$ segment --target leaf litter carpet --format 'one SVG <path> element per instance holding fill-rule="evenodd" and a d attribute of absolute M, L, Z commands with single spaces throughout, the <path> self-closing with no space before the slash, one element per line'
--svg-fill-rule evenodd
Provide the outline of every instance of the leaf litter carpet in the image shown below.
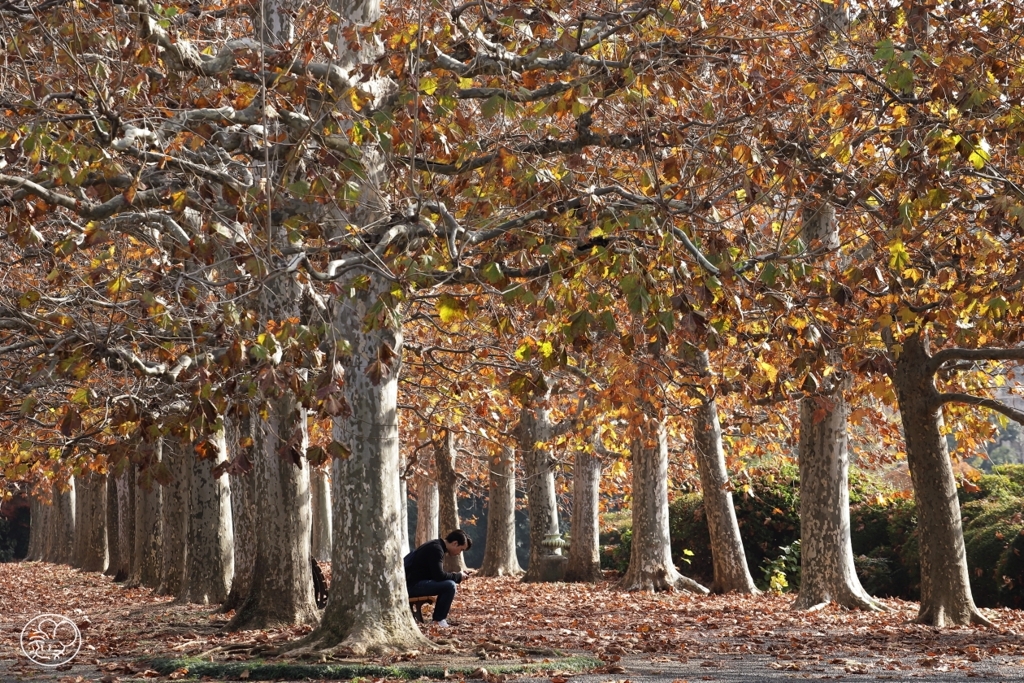
<path fill-rule="evenodd" d="M 1002 678 L 1008 668 L 1024 677 L 1024 612 L 1006 609 L 983 611 L 995 624 L 995 628 L 955 627 L 940 630 L 911 623 L 917 611 L 916 603 L 885 599 L 890 613 L 866 613 L 830 606 L 810 613 L 791 610 L 792 596 L 700 596 L 683 593 L 623 593 L 610 580 L 599 584 L 523 584 L 513 578 L 472 578 L 462 583 L 450 619 L 456 626 L 443 632 L 427 630 L 439 650 L 369 659 L 373 663 L 446 659 L 480 662 L 479 678 L 496 679 L 485 667 L 498 663 L 539 662 L 564 654 L 589 654 L 603 661 L 603 679 L 625 683 L 625 664 L 636 662 L 696 665 L 706 674 L 697 679 L 716 680 L 715 671 L 744 658 L 758 661 L 766 677 L 837 678 L 836 673 L 873 674 L 874 678 L 899 680 L 948 672 L 958 678 Z M 125 588 L 100 575 L 44 563 L 0 563 L 0 681 L 25 680 L 104 683 L 162 677 L 145 666 L 148 659 L 194 657 L 215 661 L 273 660 L 275 647 L 310 632 L 304 627 L 228 633 L 223 628 L 231 616 L 206 606 L 178 604 L 147 589 Z M 83 648 L 69 670 L 44 672 L 21 655 L 18 640 L 23 625 L 39 613 L 59 613 L 74 619 L 83 634 Z M 572 674 L 553 670 L 547 676 L 558 683 Z"/>

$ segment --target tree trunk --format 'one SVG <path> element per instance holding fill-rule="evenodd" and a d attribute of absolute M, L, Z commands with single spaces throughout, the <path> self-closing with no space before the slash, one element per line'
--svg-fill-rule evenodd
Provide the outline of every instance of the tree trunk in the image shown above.
<path fill-rule="evenodd" d="M 107 562 L 106 547 L 106 476 L 89 471 L 75 477 L 75 543 L 73 557 L 73 566 L 87 572 L 101 572 L 105 570 Z"/>
<path fill-rule="evenodd" d="M 162 459 L 162 440 L 158 440 L 151 445 L 153 452 L 152 463 L 148 466 L 139 467 L 136 473 L 135 496 L 135 514 L 134 555 L 132 573 L 127 583 L 128 587 L 140 587 L 156 588 L 160 585 L 162 570 L 162 487 L 152 478 L 152 468 Z"/>
<path fill-rule="evenodd" d="M 437 481 L 428 474 L 417 472 L 413 479 L 417 505 L 417 523 L 414 542 L 416 547 L 439 537 L 439 493 Z M 432 472 L 433 467 L 429 467 Z"/>
<path fill-rule="evenodd" d="M 226 444 L 232 461 L 241 464 L 240 470 L 235 472 L 230 484 L 234 557 L 234 572 L 229 593 L 222 606 L 224 612 L 235 610 L 241 605 L 251 589 L 255 559 L 256 536 L 255 471 L 242 442 L 249 443 L 252 438 L 252 422 L 250 405 L 246 403 L 235 413 L 225 419 Z"/>
<path fill-rule="evenodd" d="M 162 489 L 162 528 L 163 534 L 161 580 L 161 585 L 156 591 L 158 595 L 178 596 L 184 584 L 185 566 L 188 550 L 186 539 L 188 532 L 188 502 L 190 486 L 189 453 L 192 445 L 184 443 L 178 438 L 169 436 L 165 440 L 163 455 L 173 481 Z"/>
<path fill-rule="evenodd" d="M 603 576 L 600 567 L 599 530 L 599 502 L 601 461 L 597 453 L 590 450 L 577 450 L 574 458 L 573 479 L 573 502 L 568 563 L 566 569 L 565 580 L 572 582 L 596 582 L 602 580 Z"/>
<path fill-rule="evenodd" d="M 527 570 L 522 580 L 526 582 L 535 582 L 543 580 L 544 570 L 542 558 L 549 553 L 542 544 L 548 535 L 560 535 L 553 462 L 547 443 L 551 439 L 553 428 L 544 397 L 543 401 L 525 404 L 520 412 L 520 420 L 517 430 L 517 437 L 524 464 L 527 484 L 530 537 L 530 557 Z M 537 446 L 538 442 L 546 445 Z"/>
<path fill-rule="evenodd" d="M 283 625 L 316 624 L 318 617 L 310 568 L 311 525 L 308 464 L 303 457 L 307 443 L 305 410 L 287 389 L 279 389 L 281 395 L 269 399 L 267 419 L 257 419 L 254 452 L 256 519 L 256 549 L 251 590 L 228 627 L 232 629 L 260 629 Z"/>
<path fill-rule="evenodd" d="M 104 575 L 115 576 L 121 564 L 119 550 L 120 521 L 118 515 L 118 501 L 116 477 L 112 469 L 108 469 L 106 476 L 105 494 L 106 540 L 107 566 Z"/>
<path fill-rule="evenodd" d="M 629 568 L 619 584 L 625 590 L 660 591 L 677 588 L 707 595 L 708 589 L 679 573 L 673 564 L 670 545 L 667 486 L 668 451 L 665 424 L 659 419 L 644 415 L 648 432 L 633 439 L 631 449 L 632 461 L 632 540 Z"/>
<path fill-rule="evenodd" d="M 696 457 L 703 494 L 703 502 L 710 534 L 714 572 L 714 580 L 711 590 L 718 593 L 737 592 L 751 594 L 759 593 L 749 571 L 737 521 L 724 453 L 721 430 L 715 398 L 705 393 L 697 397 L 702 401 L 695 411 L 693 428 Z M 707 351 L 697 351 L 696 363 L 699 374 L 703 377 L 711 377 L 711 370 Z"/>
<path fill-rule="evenodd" d="M 399 524 L 400 540 L 400 551 L 404 558 L 411 550 L 410 546 L 409 527 L 409 498 L 408 483 L 406 478 L 402 476 L 399 481 L 400 485 L 400 499 L 401 503 L 400 507 L 401 519 Z M 406 464 L 404 458 L 400 463 L 400 472 L 406 472 Z"/>
<path fill-rule="evenodd" d="M 332 546 L 332 577 L 329 598 L 320 626 L 303 643 L 312 647 L 326 647 L 359 654 L 371 651 L 401 651 L 426 648 L 429 643 L 416 626 L 409 608 L 401 550 L 401 535 L 395 531 L 402 518 L 398 468 L 400 463 L 397 388 L 402 349 L 402 305 L 392 294 L 395 285 L 374 268 L 353 268 L 349 276 L 360 279 L 366 287 L 342 289 L 334 301 L 333 328 L 340 342 L 349 348 L 338 356 L 346 378 L 341 390 L 352 414 L 334 419 L 333 438 L 349 452 L 348 457 L 333 459 L 331 476 L 334 531 Z M 387 160 L 381 147 L 366 144 L 362 149 L 361 165 L 365 174 L 352 212 L 345 218 L 361 226 L 381 224 L 392 208 L 385 203 L 384 184 Z M 330 0 L 343 22 L 331 30 L 338 33 L 377 22 L 381 15 L 379 0 Z M 372 62 L 383 54 L 380 38 L 374 35 L 358 46 L 332 32 L 344 50 L 340 60 L 344 68 Z M 360 85 L 375 93 L 375 105 L 382 103 L 387 79 L 372 79 Z"/>
<path fill-rule="evenodd" d="M 847 405 L 843 393 L 845 389 L 839 353 L 827 350 L 829 363 L 836 369 L 831 375 L 821 379 L 821 394 L 808 396 L 801 400 L 799 459 L 800 474 L 801 566 L 801 586 L 794 608 L 810 609 L 831 601 L 848 608 L 879 610 L 883 607 L 871 599 L 861 585 L 855 571 L 849 522 Z M 841 242 L 834 206 L 825 202 L 814 202 L 804 208 L 801 228 L 805 242 L 811 247 L 823 247 L 834 253 L 840 248 Z M 848 16 L 845 2 L 819 3 L 819 15 L 828 35 L 843 38 L 847 28 Z"/>
<path fill-rule="evenodd" d="M 136 478 L 137 464 L 129 463 L 117 478 L 118 516 L 120 523 L 118 529 L 118 554 L 120 563 L 114 576 L 114 582 L 126 582 L 133 573 L 135 556 L 134 547 L 136 516 L 135 508 L 136 496 Z"/>
<path fill-rule="evenodd" d="M 66 489 L 62 489 L 60 485 L 55 483 L 53 490 L 53 527 L 49 556 L 49 562 L 64 564 L 70 564 L 73 554 L 75 531 L 75 501 L 76 495 L 74 478 L 68 480 Z"/>
<path fill-rule="evenodd" d="M 810 609 L 831 601 L 849 608 L 876 610 L 882 609 L 864 590 L 856 574 L 850 532 L 848 477 L 849 464 L 847 426 L 848 405 L 843 395 L 844 386 L 835 386 L 830 396 L 809 396 L 801 399 L 799 459 L 800 475 L 801 567 L 801 583 L 794 609 Z"/>
<path fill-rule="evenodd" d="M 228 594 L 233 574 L 233 543 L 230 488 L 227 474 L 213 475 L 213 469 L 227 460 L 225 433 L 223 428 L 210 437 L 209 443 L 212 447 L 208 458 L 200 458 L 194 448 L 187 448 L 190 471 L 187 535 L 187 549 L 183 582 L 178 597 L 179 601 L 205 605 L 225 602 Z"/>
<path fill-rule="evenodd" d="M 456 455 L 453 432 L 446 427 L 443 435 L 435 445 L 434 458 L 436 471 L 438 476 L 439 504 L 439 529 L 442 538 L 452 531 L 461 528 L 458 510 L 458 477 L 455 469 Z M 446 554 L 443 563 L 444 572 L 458 572 L 466 568 L 462 554 L 455 556 Z"/>
<path fill-rule="evenodd" d="M 320 626 L 304 642 L 311 647 L 332 648 L 360 655 L 370 652 L 420 649 L 428 645 L 409 611 L 399 534 L 395 530 L 402 517 L 398 468 L 400 463 L 397 400 L 397 383 L 400 366 L 402 337 L 399 320 L 389 318 L 369 330 L 363 325 L 383 295 L 390 291 L 392 284 L 373 271 L 362 270 L 352 275 L 366 275 L 371 286 L 364 290 L 354 290 L 336 299 L 335 329 L 351 348 L 341 359 L 345 373 L 344 395 L 352 414 L 334 421 L 334 439 L 350 452 L 347 458 L 333 458 L 331 472 L 334 530 L 332 549 L 332 577 L 328 602 Z"/>
<path fill-rule="evenodd" d="M 917 506 L 921 567 L 921 601 L 917 622 L 935 626 L 976 624 L 991 625 L 974 604 L 970 586 L 960 511 L 954 475 L 942 427 L 941 405 L 928 362 L 930 357 L 925 341 L 916 333 L 904 339 L 902 351 L 896 358 L 894 377 L 906 443 L 907 455 Z"/>
<path fill-rule="evenodd" d="M 515 451 L 511 449 L 504 449 L 502 454 L 491 458 L 489 469 L 489 488 L 486 544 L 482 565 L 478 573 L 483 576 L 518 576 L 524 573 L 519 564 L 516 548 L 515 509 Z"/>
<path fill-rule="evenodd" d="M 48 531 L 53 519 L 50 514 L 52 507 L 41 500 L 37 490 L 31 495 L 30 502 L 31 507 L 30 530 L 30 539 L 28 552 L 26 556 L 26 561 L 43 561 Z"/>
<path fill-rule="evenodd" d="M 318 562 L 330 562 L 332 533 L 332 514 L 330 494 L 330 484 L 327 472 L 321 469 L 312 469 L 310 475 L 311 479 L 312 529 L 312 555 Z"/>

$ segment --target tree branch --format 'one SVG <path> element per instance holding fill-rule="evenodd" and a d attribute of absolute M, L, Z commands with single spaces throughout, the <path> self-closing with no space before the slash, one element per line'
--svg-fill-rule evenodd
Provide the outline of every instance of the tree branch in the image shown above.
<path fill-rule="evenodd" d="M 934 373 L 945 363 L 951 361 L 996 361 L 1007 360 L 1024 361 L 1024 348 L 992 348 L 972 349 L 954 347 L 943 349 L 935 353 L 929 361 L 928 368 L 930 373 Z"/>
<path fill-rule="evenodd" d="M 939 403 L 961 403 L 988 408 L 1002 414 L 1020 424 L 1024 424 L 1024 412 L 1016 409 L 1003 402 L 993 399 L 979 397 L 963 393 L 943 393 L 939 395 Z"/>

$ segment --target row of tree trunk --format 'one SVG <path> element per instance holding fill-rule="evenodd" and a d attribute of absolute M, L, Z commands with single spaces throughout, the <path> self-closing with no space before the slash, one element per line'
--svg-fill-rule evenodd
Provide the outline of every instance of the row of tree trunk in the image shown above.
<path fill-rule="evenodd" d="M 151 445 L 143 464 L 125 462 L 105 473 L 87 472 L 53 486 L 46 500 L 36 496 L 31 499 L 32 522 L 27 560 L 64 563 L 88 571 L 104 572 L 129 585 L 150 587 L 160 595 L 174 596 L 181 601 L 202 604 L 224 604 L 225 609 L 239 608 L 257 593 L 274 590 L 255 581 L 257 547 L 274 548 L 281 532 L 265 515 L 260 526 L 257 486 L 259 467 L 229 479 L 228 475 L 213 476 L 213 470 L 227 459 L 229 442 L 224 431 L 214 438 L 215 457 L 200 458 L 192 446 L 168 436 Z M 330 553 L 331 513 L 325 473 L 316 470 L 312 478 L 320 487 L 311 489 L 315 499 L 296 506 L 315 513 L 316 524 L 311 524 L 305 545 L 328 557 Z M 301 585 L 309 586 L 309 553 L 298 564 Z M 310 497 L 309 487 L 288 496 L 289 504 Z M 164 486 L 153 479 L 157 469 L 170 474 Z M 289 466 L 297 472 L 308 472 L 278 458 L 262 460 Z M 280 472 L 263 477 L 266 482 L 288 478 Z M 228 432 L 237 437 L 240 431 L 236 426 Z"/>

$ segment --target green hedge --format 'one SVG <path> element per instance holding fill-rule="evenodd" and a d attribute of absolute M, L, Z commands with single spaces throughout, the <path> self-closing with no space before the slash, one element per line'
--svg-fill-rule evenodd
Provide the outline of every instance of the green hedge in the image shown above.
<path fill-rule="evenodd" d="M 761 588 L 768 587 L 760 568 L 778 556 L 782 547 L 790 545 L 799 538 L 799 525 L 798 472 L 792 466 L 786 466 L 773 473 L 761 474 L 734 495 L 735 508 L 749 568 Z M 701 494 L 687 494 L 675 499 L 670 507 L 670 533 L 672 541 L 672 553 L 677 565 L 691 577 L 709 586 L 713 579 L 713 565 L 709 532 Z M 689 566 L 685 561 L 684 549 L 692 551 Z"/>
<path fill-rule="evenodd" d="M 960 491 L 965 540 L 974 598 L 979 607 L 1024 607 L 1024 465 L 1001 465 Z M 920 595 L 920 573 L 915 502 L 893 494 L 879 478 L 853 468 L 850 474 L 851 537 L 857 570 L 865 589 L 873 595 L 917 600 Z M 774 472 L 759 473 L 733 495 L 749 568 L 759 586 L 766 589 L 768 581 L 764 569 L 780 558 L 783 549 L 799 539 L 798 475 L 795 468 L 787 465 Z M 679 496 L 670 505 L 670 528 L 674 561 L 686 574 L 708 586 L 714 578 L 709 534 L 701 494 L 691 493 Z M 602 538 L 602 567 L 624 571 L 628 564 L 631 534 L 627 517 L 620 516 Z M 791 590 L 796 587 L 799 576 L 788 577 Z"/>

